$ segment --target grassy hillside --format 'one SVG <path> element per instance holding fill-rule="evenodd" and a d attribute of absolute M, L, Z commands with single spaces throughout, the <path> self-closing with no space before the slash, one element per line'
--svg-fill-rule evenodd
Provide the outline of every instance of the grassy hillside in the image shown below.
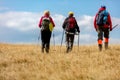
<path fill-rule="evenodd" d="M 78 47 L 74 47 L 73 51 L 70 53 L 65 53 L 65 46 L 61 48 L 59 46 L 53 47 L 51 47 L 51 50 L 49 54 L 41 53 L 40 48 L 39 46 L 33 45 L 16 45 L 4 44 L 0 44 L 0 80 L 120 80 L 120 45 L 110 45 L 109 50 L 106 51 L 104 50 L 101 52 L 98 51 L 97 45 L 87 46 L 80 46 L 78 50 Z"/>

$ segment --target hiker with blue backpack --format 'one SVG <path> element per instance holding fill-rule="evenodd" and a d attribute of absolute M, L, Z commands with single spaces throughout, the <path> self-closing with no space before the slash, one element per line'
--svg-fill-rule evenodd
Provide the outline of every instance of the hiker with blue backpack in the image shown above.
<path fill-rule="evenodd" d="M 77 31 L 79 35 L 80 32 L 79 27 L 76 20 L 74 16 L 74 13 L 70 11 L 68 14 L 68 16 L 65 20 L 62 26 L 65 32 L 66 36 L 66 44 L 67 50 L 66 51 L 67 53 L 71 51 L 72 51 L 74 39 L 74 35 L 75 35 Z"/>
<path fill-rule="evenodd" d="M 46 52 L 49 53 L 50 45 L 50 40 L 53 27 L 55 27 L 55 25 L 52 18 L 50 16 L 50 12 L 49 11 L 45 11 L 44 14 L 45 15 L 41 17 L 40 21 L 38 26 L 39 26 L 40 29 L 41 27 L 41 36 L 42 46 L 41 50 L 43 54 L 44 52 L 44 48 Z"/>
<path fill-rule="evenodd" d="M 103 36 L 104 34 L 104 43 L 105 49 L 108 49 L 109 37 L 109 31 L 112 31 L 112 23 L 111 18 L 109 12 L 106 11 L 106 6 L 101 6 L 101 7 L 96 15 L 94 19 L 94 27 L 95 29 L 98 33 L 98 46 L 100 51 L 102 51 L 102 46 Z"/>

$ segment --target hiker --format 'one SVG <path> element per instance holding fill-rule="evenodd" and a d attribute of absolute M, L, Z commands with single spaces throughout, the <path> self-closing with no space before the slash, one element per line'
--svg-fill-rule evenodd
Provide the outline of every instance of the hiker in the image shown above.
<path fill-rule="evenodd" d="M 74 39 L 74 35 L 75 35 L 77 31 L 79 35 L 80 32 L 79 27 L 76 20 L 74 16 L 74 13 L 70 11 L 68 14 L 68 16 L 65 20 L 62 26 L 65 31 L 66 37 L 66 44 L 67 50 L 66 51 L 67 53 L 71 51 L 72 51 Z"/>
<path fill-rule="evenodd" d="M 41 28 L 41 37 L 42 45 L 42 49 L 41 50 L 43 54 L 44 52 L 44 48 L 46 52 L 49 53 L 50 45 L 50 40 L 53 26 L 54 28 L 55 26 L 55 25 L 51 17 L 50 16 L 50 12 L 48 11 L 44 11 L 44 16 L 41 17 L 39 24 L 39 28 Z"/>
<path fill-rule="evenodd" d="M 108 49 L 109 37 L 109 31 L 112 31 L 112 25 L 111 18 L 109 12 L 106 11 L 106 6 L 101 6 L 101 7 L 96 15 L 94 19 L 94 27 L 95 29 L 98 33 L 98 46 L 100 51 L 102 51 L 102 47 L 103 35 L 104 33 L 104 43 L 105 49 Z"/>

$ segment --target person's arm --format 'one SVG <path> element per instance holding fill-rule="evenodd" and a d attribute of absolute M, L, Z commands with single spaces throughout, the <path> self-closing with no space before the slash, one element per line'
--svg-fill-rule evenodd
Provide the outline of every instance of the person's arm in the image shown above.
<path fill-rule="evenodd" d="M 96 18 L 98 14 L 96 14 L 94 18 L 94 27 L 96 31 L 97 29 Z"/>
<path fill-rule="evenodd" d="M 62 28 L 65 29 L 66 27 L 68 18 L 66 18 L 63 23 Z"/>
<path fill-rule="evenodd" d="M 111 32 L 112 30 L 112 23 L 111 18 L 109 13 L 108 15 L 108 21 L 110 28 L 109 26 L 110 30 Z"/>
<path fill-rule="evenodd" d="M 42 25 L 42 20 L 43 18 L 42 16 L 38 25 L 40 29 Z"/>

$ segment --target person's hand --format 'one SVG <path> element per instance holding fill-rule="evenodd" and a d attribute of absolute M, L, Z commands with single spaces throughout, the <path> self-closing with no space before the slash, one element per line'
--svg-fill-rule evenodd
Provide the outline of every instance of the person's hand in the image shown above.
<path fill-rule="evenodd" d="M 74 34 L 79 35 L 80 31 L 78 31 Z"/>
<path fill-rule="evenodd" d="M 97 31 L 97 27 L 95 30 Z"/>
<path fill-rule="evenodd" d="M 80 33 L 80 31 L 77 32 Z"/>
<path fill-rule="evenodd" d="M 112 31 L 112 28 L 110 28 L 110 31 Z"/>
<path fill-rule="evenodd" d="M 39 27 L 40 29 L 42 25 L 39 25 Z"/>
<path fill-rule="evenodd" d="M 98 28 L 96 28 L 96 32 L 98 32 Z"/>
<path fill-rule="evenodd" d="M 98 26 L 97 24 L 95 28 L 96 30 L 97 32 L 98 30 Z"/>

